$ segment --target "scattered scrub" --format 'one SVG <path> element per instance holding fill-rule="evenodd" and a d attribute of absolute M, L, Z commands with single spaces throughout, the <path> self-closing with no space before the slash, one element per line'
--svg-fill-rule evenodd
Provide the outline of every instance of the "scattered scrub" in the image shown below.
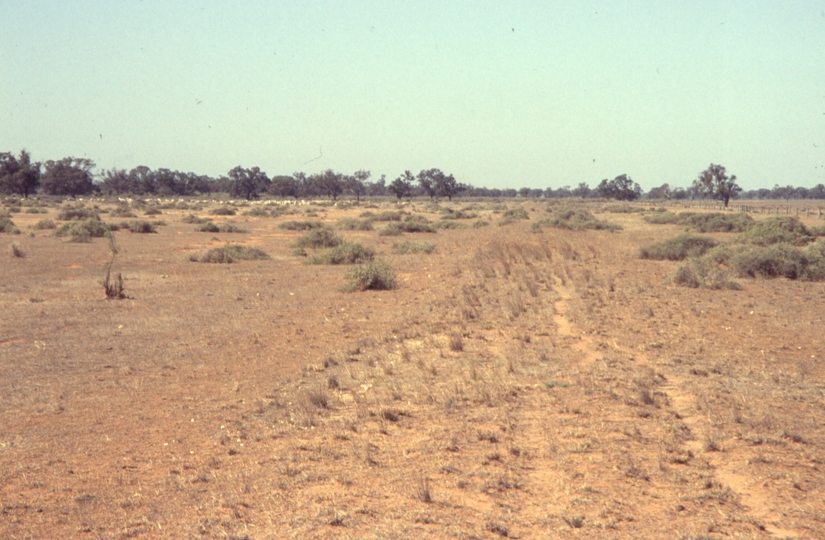
<path fill-rule="evenodd" d="M 399 211 L 386 211 L 375 215 L 369 212 L 366 212 L 360 216 L 363 217 L 370 217 L 374 221 L 395 221 L 400 222 L 403 218 L 403 213 Z M 369 214 L 369 216 L 365 216 L 364 214 Z"/>
<path fill-rule="evenodd" d="M 68 221 L 73 221 L 93 219 L 100 219 L 97 210 L 88 209 L 82 206 L 76 206 L 68 205 L 61 209 L 57 216 L 57 220 Z"/>
<path fill-rule="evenodd" d="M 434 224 L 436 229 L 464 229 L 469 228 L 467 224 L 455 221 L 439 221 Z"/>
<path fill-rule="evenodd" d="M 188 224 L 201 224 L 209 222 L 209 219 L 205 218 L 201 218 L 193 214 L 190 214 L 182 219 L 182 222 Z"/>
<path fill-rule="evenodd" d="M 506 210 L 502 214 L 502 220 L 499 221 L 498 225 L 503 226 L 514 222 L 520 220 L 529 220 L 529 215 L 525 209 L 519 208 Z"/>
<path fill-rule="evenodd" d="M 153 233 L 157 233 L 157 231 L 152 223 L 144 220 L 133 220 L 133 221 L 120 224 L 120 229 L 126 229 L 134 233 L 140 233 L 144 234 Z"/>
<path fill-rule="evenodd" d="M 345 274 L 344 279 L 349 281 L 341 288 L 342 292 L 352 292 L 368 290 L 391 290 L 397 288 L 397 282 L 394 271 L 390 265 L 382 261 L 377 260 L 368 264 L 358 266 L 349 271 Z"/>
<path fill-rule="evenodd" d="M 406 222 L 391 223 L 379 232 L 379 236 L 398 236 L 405 232 L 410 233 L 416 233 L 420 232 L 431 233 L 435 233 L 436 229 L 432 226 L 426 223 L 422 223 L 415 221 L 404 221 Z"/>
<path fill-rule="evenodd" d="M 680 261 L 690 257 L 697 257 L 703 255 L 709 250 L 717 245 L 716 241 L 710 237 L 687 234 L 681 234 L 671 239 L 658 243 L 651 244 L 640 249 L 640 255 L 641 259 Z"/>
<path fill-rule="evenodd" d="M 370 231 L 374 229 L 372 223 L 369 219 L 360 220 L 352 218 L 348 218 L 339 222 L 336 227 L 339 229 L 344 230 Z"/>
<path fill-rule="evenodd" d="M 323 228 L 323 223 L 316 221 L 296 221 L 292 220 L 279 224 L 278 227 L 282 229 L 289 230 L 296 230 L 300 231 L 307 230 L 318 229 Z"/>
<path fill-rule="evenodd" d="M 754 223 L 750 228 L 737 238 L 737 242 L 761 246 L 767 246 L 782 243 L 798 246 L 803 246 L 816 240 L 816 235 L 811 233 L 806 226 L 795 217 L 775 217 Z"/>
<path fill-rule="evenodd" d="M 80 243 L 90 242 L 92 238 L 97 238 L 104 237 L 107 232 L 118 229 L 116 225 L 110 225 L 104 223 L 98 219 L 86 219 L 88 220 L 68 222 L 62 225 L 53 232 L 54 236 L 59 237 L 67 237 L 69 242 Z"/>
<path fill-rule="evenodd" d="M 192 254 L 189 259 L 193 262 L 214 263 L 221 263 L 228 264 L 243 260 L 266 260 L 270 259 L 269 255 L 259 249 L 235 244 L 233 245 L 229 244 L 223 247 L 213 248 L 200 254 Z"/>
<path fill-rule="evenodd" d="M 224 206 L 209 211 L 210 215 L 221 216 L 233 216 L 237 214 L 235 209 Z"/>
<path fill-rule="evenodd" d="M 243 216 L 258 217 L 269 217 L 270 215 L 266 208 L 259 206 L 253 208 L 242 213 Z"/>
<path fill-rule="evenodd" d="M 293 244 L 293 247 L 300 248 L 307 248 L 320 249 L 336 247 L 344 242 L 343 238 L 334 234 L 334 232 L 328 229 L 323 228 L 321 229 L 315 229 L 297 239 Z"/>
<path fill-rule="evenodd" d="M 393 253 L 398 254 L 409 254 L 424 253 L 429 254 L 433 252 L 437 249 L 437 245 L 433 243 L 417 242 L 409 241 L 393 244 Z"/>
<path fill-rule="evenodd" d="M 620 226 L 609 222 L 596 219 L 590 212 L 584 209 L 562 209 L 554 212 L 554 216 L 547 220 L 542 220 L 542 225 L 546 225 L 551 227 L 576 231 L 589 230 L 607 230 L 612 232 L 618 230 L 622 230 Z M 553 211 L 549 208 L 548 211 Z"/>
<path fill-rule="evenodd" d="M 677 213 L 665 211 L 645 216 L 644 221 L 653 224 L 671 224 L 682 225 L 701 233 L 716 232 L 743 232 L 752 226 L 755 222 L 748 214 L 708 213 L 687 212 Z"/>
<path fill-rule="evenodd" d="M 354 243 L 344 242 L 331 249 L 317 254 L 307 259 L 304 264 L 344 265 L 368 263 L 374 259 L 375 254 L 373 250 L 365 247 L 359 243 Z"/>
<path fill-rule="evenodd" d="M 199 232 L 220 233 L 245 233 L 249 231 L 238 227 L 232 224 L 225 224 L 217 225 L 211 222 L 207 222 L 199 224 L 195 227 L 195 231 Z"/>

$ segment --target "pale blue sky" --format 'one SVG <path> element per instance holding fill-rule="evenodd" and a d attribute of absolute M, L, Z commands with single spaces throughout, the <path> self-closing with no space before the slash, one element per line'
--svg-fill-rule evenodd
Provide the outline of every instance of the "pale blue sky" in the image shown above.
<path fill-rule="evenodd" d="M 99 170 L 147 165 L 219 176 L 235 166 L 259 166 L 271 175 L 332 168 L 348 174 L 362 167 L 391 180 L 406 169 L 441 168 L 463 182 L 489 187 L 560 187 L 628 174 L 646 190 L 666 182 L 685 187 L 711 162 L 724 164 L 745 189 L 791 184 L 808 187 L 825 182 L 825 1 L 723 1 L 415 2 L 344 1 L 262 2 L 127 0 L 73 1 L 0 1 L 0 151 L 29 150 L 38 161 L 72 156 L 93 158 Z"/>

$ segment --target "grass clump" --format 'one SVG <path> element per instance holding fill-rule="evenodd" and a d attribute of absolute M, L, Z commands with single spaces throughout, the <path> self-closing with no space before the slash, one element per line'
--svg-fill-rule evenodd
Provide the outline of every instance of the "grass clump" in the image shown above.
<path fill-rule="evenodd" d="M 243 216 L 258 217 L 269 217 L 270 215 L 266 208 L 259 206 L 253 208 L 242 213 Z"/>
<path fill-rule="evenodd" d="M 433 252 L 437 249 L 437 245 L 433 243 L 417 242 L 409 241 L 393 244 L 393 253 L 398 254 L 411 254 L 424 253 L 429 254 Z"/>
<path fill-rule="evenodd" d="M 799 246 L 805 245 L 816 240 L 816 235 L 811 233 L 806 226 L 795 217 L 774 217 L 755 223 L 737 239 L 738 242 L 760 246 L 766 246 L 783 243 Z"/>
<path fill-rule="evenodd" d="M 45 220 L 40 220 L 32 227 L 37 230 L 48 230 L 55 229 L 57 224 L 52 220 L 49 219 Z"/>
<path fill-rule="evenodd" d="M 205 218 L 201 218 L 193 214 L 190 214 L 182 219 L 182 222 L 188 224 L 201 224 L 209 222 L 209 219 Z"/>
<path fill-rule="evenodd" d="M 338 223 L 336 226 L 338 229 L 345 230 L 365 231 L 369 231 L 373 230 L 373 226 L 371 220 L 368 219 L 360 220 L 353 218 L 346 218 Z"/>
<path fill-rule="evenodd" d="M 665 211 L 643 217 L 645 221 L 652 224 L 670 224 L 681 225 L 701 233 L 714 232 L 744 232 L 754 224 L 754 220 L 747 214 L 707 213 L 686 212 L 676 213 Z"/>
<path fill-rule="evenodd" d="M 343 278 L 349 281 L 341 287 L 341 292 L 352 292 L 368 290 L 391 290 L 397 288 L 397 282 L 394 271 L 390 265 L 382 261 L 374 261 L 364 265 L 360 265 L 347 272 Z"/>
<path fill-rule="evenodd" d="M 134 220 L 127 223 L 120 224 L 120 228 L 129 230 L 133 233 L 143 233 L 141 234 L 157 233 L 157 231 L 152 223 L 144 220 Z"/>
<path fill-rule="evenodd" d="M 232 216 L 236 215 L 236 210 L 225 206 L 220 207 L 209 211 L 210 215 L 221 216 Z"/>
<path fill-rule="evenodd" d="M 365 214 L 370 214 L 370 216 L 364 216 L 362 213 L 362 217 L 370 217 L 374 221 L 393 221 L 400 222 L 403 217 L 403 213 L 399 211 L 385 211 L 374 215 L 371 213 L 365 212 Z"/>
<path fill-rule="evenodd" d="M 470 227 L 467 224 L 456 221 L 439 221 L 434 224 L 435 229 L 465 229 Z"/>
<path fill-rule="evenodd" d="M 15 225 L 8 215 L 0 215 L 0 232 L 11 234 L 20 234 L 20 231 Z"/>
<path fill-rule="evenodd" d="M 304 248 L 323 249 L 336 247 L 344 242 L 343 238 L 334 234 L 334 232 L 328 229 L 323 228 L 321 229 L 315 229 L 297 239 L 293 244 L 293 247 L 300 248 Z"/>
<path fill-rule="evenodd" d="M 289 230 L 297 230 L 301 231 L 306 230 L 310 230 L 323 228 L 323 224 L 318 221 L 298 221 L 292 220 L 279 224 L 278 227 L 282 229 Z"/>
<path fill-rule="evenodd" d="M 59 211 L 57 218 L 58 220 L 67 221 L 75 221 L 93 219 L 100 219 L 97 211 L 92 209 L 88 209 L 82 206 L 67 205 Z"/>
<path fill-rule="evenodd" d="M 366 248 L 359 243 L 354 243 L 344 242 L 333 248 L 308 258 L 304 264 L 347 265 L 368 263 L 374 259 L 375 253 L 372 249 Z"/>
<path fill-rule="evenodd" d="M 403 222 L 394 222 L 389 224 L 383 229 L 379 233 L 380 236 L 400 236 L 403 232 L 412 233 L 422 232 L 429 233 L 435 233 L 436 229 L 431 225 L 416 221 L 405 221 Z"/>
<path fill-rule="evenodd" d="M 236 244 L 227 244 L 226 246 L 209 249 L 208 251 L 198 254 L 194 254 L 190 256 L 190 261 L 206 263 L 219 263 L 228 264 L 243 260 L 266 260 L 270 259 L 269 255 L 259 249 Z"/>
<path fill-rule="evenodd" d="M 529 220 L 529 215 L 525 209 L 519 208 L 506 210 L 502 214 L 502 218 L 498 224 L 500 226 L 507 225 L 515 222 L 519 220 Z"/>
<path fill-rule="evenodd" d="M 641 259 L 680 261 L 688 258 L 701 256 L 709 250 L 717 245 L 716 241 L 710 237 L 687 234 L 681 234 L 671 239 L 658 243 L 651 244 L 640 249 L 640 255 Z"/>
<path fill-rule="evenodd" d="M 589 211 L 582 209 L 563 209 L 556 212 L 554 216 L 547 222 L 549 226 L 556 228 L 578 231 L 587 230 L 607 230 L 612 232 L 618 230 L 622 230 L 620 226 L 609 222 L 596 219 Z"/>
<path fill-rule="evenodd" d="M 57 237 L 66 237 L 69 242 L 80 243 L 90 242 L 92 238 L 97 238 L 104 237 L 107 232 L 118 229 L 116 225 L 109 225 L 105 224 L 98 219 L 88 219 L 81 221 L 76 221 L 64 224 L 55 230 L 53 234 Z"/>

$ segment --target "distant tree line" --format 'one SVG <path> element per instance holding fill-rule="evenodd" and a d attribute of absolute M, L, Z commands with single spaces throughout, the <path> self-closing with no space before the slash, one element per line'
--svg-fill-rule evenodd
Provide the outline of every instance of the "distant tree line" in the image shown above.
<path fill-rule="evenodd" d="M 773 200 L 782 199 L 825 199 L 825 185 L 819 184 L 812 188 L 775 185 L 773 189 L 743 190 L 721 165 L 711 164 L 686 188 L 663 184 L 646 193 L 625 173 L 611 180 L 605 179 L 593 188 L 583 181 L 575 187 L 505 189 L 478 187 L 458 182 L 455 177 L 436 168 L 421 170 L 417 175 L 407 170 L 388 183 L 385 175 L 373 180 L 370 170 L 359 170 L 347 175 L 330 169 L 312 175 L 301 172 L 270 177 L 258 167 L 247 168 L 237 166 L 218 178 L 192 173 L 138 166 L 128 171 L 115 168 L 94 173 L 95 163 L 89 159 L 69 157 L 57 161 L 33 162 L 28 151 L 22 150 L 18 155 L 8 152 L 0 153 L 0 194 L 26 196 L 41 192 L 49 195 L 76 196 L 93 194 L 171 197 L 226 193 L 233 197 L 251 200 L 266 196 L 297 199 L 323 197 L 335 200 L 348 195 L 359 201 L 363 197 L 393 196 L 400 200 L 413 197 L 446 198 L 451 201 L 454 196 L 505 198 L 601 198 L 630 201 L 642 199 L 715 199 L 727 205 L 732 198 Z"/>

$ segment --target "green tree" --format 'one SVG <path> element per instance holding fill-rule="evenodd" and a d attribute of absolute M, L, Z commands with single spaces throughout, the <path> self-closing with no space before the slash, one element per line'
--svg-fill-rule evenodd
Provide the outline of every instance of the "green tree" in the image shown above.
<path fill-rule="evenodd" d="M 420 171 L 416 178 L 420 188 L 425 193 L 432 199 L 436 196 L 437 192 L 436 185 L 437 179 L 444 177 L 443 172 L 436 168 L 425 170 Z"/>
<path fill-rule="evenodd" d="M 596 189 L 601 197 L 629 201 L 640 199 L 642 192 L 638 183 L 634 182 L 628 175 L 623 174 L 611 180 L 604 179 Z"/>
<path fill-rule="evenodd" d="M 91 193 L 95 190 L 91 171 L 95 165 L 93 161 L 85 158 L 66 157 L 59 161 L 48 160 L 45 164 L 45 172 L 42 178 L 42 188 L 48 195 L 61 195 L 74 197 Z"/>
<path fill-rule="evenodd" d="M 292 176 L 279 175 L 272 178 L 271 183 L 268 189 L 269 193 L 276 197 L 283 198 L 287 198 L 291 197 L 297 199 L 299 195 L 299 184 L 296 178 Z"/>
<path fill-rule="evenodd" d="M 364 170 L 357 170 L 353 175 L 346 178 L 346 186 L 356 197 L 358 202 L 360 203 L 360 197 L 366 193 L 367 189 L 366 181 L 371 177 L 371 172 Z"/>
<path fill-rule="evenodd" d="M 100 186 L 101 192 L 105 195 L 109 196 L 118 194 L 129 193 L 130 189 L 129 177 L 125 169 L 120 169 L 115 168 L 104 171 L 99 175 L 102 179 Z"/>
<path fill-rule="evenodd" d="M 41 181 L 40 163 L 32 163 L 30 155 L 26 150 L 21 150 L 19 158 L 10 153 L 0 153 L 0 192 L 10 194 L 17 194 L 22 195 L 25 199 L 30 194 L 35 192 L 40 185 Z"/>
<path fill-rule="evenodd" d="M 335 201 L 343 192 L 345 188 L 344 177 L 341 173 L 337 173 L 330 169 L 328 169 L 322 173 L 314 175 L 309 178 L 309 182 L 317 191 Z"/>
<path fill-rule="evenodd" d="M 413 182 L 416 179 L 408 169 L 402 175 L 397 178 L 387 187 L 387 191 L 395 195 L 399 201 L 405 196 L 410 196 L 412 192 Z"/>
<path fill-rule="evenodd" d="M 246 169 L 238 166 L 229 171 L 228 175 L 231 180 L 230 191 L 230 195 L 234 197 L 242 197 L 248 200 L 258 199 L 261 193 L 266 191 L 270 184 L 270 181 L 266 174 L 257 167 Z"/>
<path fill-rule="evenodd" d="M 738 196 L 742 189 L 736 182 L 736 175 L 728 177 L 724 166 L 711 163 L 708 169 L 700 173 L 699 177 L 695 179 L 692 185 L 692 190 L 700 196 L 711 198 L 717 200 L 723 201 L 726 208 L 730 199 Z"/>
<path fill-rule="evenodd" d="M 468 189 L 468 187 L 456 181 L 456 180 L 452 174 L 445 176 L 443 174 L 436 178 L 435 182 L 436 194 L 439 196 L 446 196 L 451 201 L 453 196 L 455 196 Z"/>

